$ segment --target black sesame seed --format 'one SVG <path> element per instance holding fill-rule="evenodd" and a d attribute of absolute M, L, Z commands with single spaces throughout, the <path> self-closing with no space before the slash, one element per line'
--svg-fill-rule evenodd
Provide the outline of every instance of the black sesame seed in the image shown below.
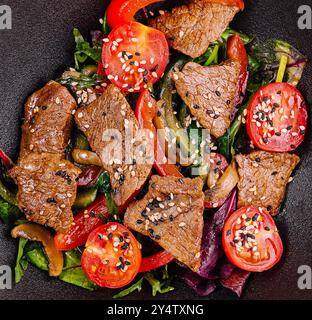
<path fill-rule="evenodd" d="M 261 162 L 261 158 L 260 157 L 256 157 L 255 160 L 256 162 L 260 163 Z"/>
<path fill-rule="evenodd" d="M 143 77 L 143 82 L 147 84 L 148 82 L 149 81 L 145 78 L 147 77 Z"/>
<path fill-rule="evenodd" d="M 271 211 L 272 210 L 272 206 L 270 205 L 268 206 L 267 207 L 267 211 Z"/>
<path fill-rule="evenodd" d="M 301 107 L 305 107 L 306 106 L 306 102 L 304 101 L 302 101 L 301 106 Z"/>
<path fill-rule="evenodd" d="M 217 119 L 221 116 L 216 114 L 215 114 L 213 118 L 216 119 Z"/>
<path fill-rule="evenodd" d="M 96 216 L 95 212 L 93 211 L 91 211 L 90 214 L 91 217 L 95 218 Z"/>
<path fill-rule="evenodd" d="M 253 239 L 255 239 L 255 235 L 248 233 L 247 232 L 247 237 Z"/>
<path fill-rule="evenodd" d="M 173 215 L 170 215 L 169 218 L 170 221 L 172 222 L 174 219 Z"/>
<path fill-rule="evenodd" d="M 143 73 L 144 76 L 147 76 L 148 75 L 148 71 L 146 69 Z"/>
<path fill-rule="evenodd" d="M 215 94 L 219 97 L 221 97 L 221 93 L 219 91 L 215 91 Z"/>
<path fill-rule="evenodd" d="M 275 103 L 274 102 L 273 107 L 278 108 L 281 106 L 277 103 Z"/>
<path fill-rule="evenodd" d="M 276 137 L 277 136 L 281 136 L 281 132 L 275 132 Z"/>
<path fill-rule="evenodd" d="M 231 103 L 230 99 L 229 101 L 228 99 L 226 102 L 227 105 L 230 105 Z"/>
<path fill-rule="evenodd" d="M 160 240 L 161 238 L 161 236 L 157 235 L 155 237 L 156 240 Z"/>
<path fill-rule="evenodd" d="M 265 96 L 263 99 L 264 102 L 268 101 L 269 97 L 268 99 L 268 96 Z"/>
<path fill-rule="evenodd" d="M 305 130 L 300 130 L 300 134 L 303 135 L 305 134 Z"/>
<path fill-rule="evenodd" d="M 139 219 L 135 222 L 138 224 L 142 224 L 143 222 L 143 220 Z"/>
<path fill-rule="evenodd" d="M 129 237 L 130 233 L 129 235 L 129 232 L 123 232 L 123 234 L 126 238 Z"/>
<path fill-rule="evenodd" d="M 52 203 L 56 204 L 57 202 L 55 198 L 48 198 L 47 201 L 47 203 Z"/>
<path fill-rule="evenodd" d="M 42 106 L 42 110 L 45 110 L 43 111 L 47 110 L 48 107 L 46 106 Z"/>
<path fill-rule="evenodd" d="M 128 266 L 132 264 L 128 261 L 125 261 L 125 264 Z"/>
<path fill-rule="evenodd" d="M 113 234 L 111 233 L 108 234 L 108 239 L 111 240 L 113 236 Z"/>
<path fill-rule="evenodd" d="M 264 143 L 268 143 L 268 139 L 264 137 L 263 140 Z"/>
<path fill-rule="evenodd" d="M 214 111 L 212 110 L 208 110 L 205 112 L 209 115 L 210 115 L 214 114 Z"/>
<path fill-rule="evenodd" d="M 137 56 L 140 56 L 142 54 L 138 52 L 135 52 L 136 57 Z"/>
<path fill-rule="evenodd" d="M 233 241 L 231 241 L 230 244 L 232 247 L 235 247 L 235 245 Z"/>
<path fill-rule="evenodd" d="M 200 109 L 200 106 L 196 104 L 192 106 L 194 107 L 192 108 L 196 109 Z"/>
<path fill-rule="evenodd" d="M 277 90 L 277 94 L 281 95 L 279 94 L 283 93 L 279 90 L 278 92 Z"/>
<path fill-rule="evenodd" d="M 233 242 L 236 243 L 240 242 L 240 240 L 238 239 L 234 239 Z"/>
<path fill-rule="evenodd" d="M 296 146 L 294 145 L 290 145 L 291 149 L 296 149 Z"/>
<path fill-rule="evenodd" d="M 271 175 L 274 176 L 278 174 L 277 170 L 276 172 L 275 170 L 274 173 L 273 171 Z"/>
<path fill-rule="evenodd" d="M 294 126 L 290 125 L 287 127 L 287 130 L 291 130 L 293 127 Z"/>
<path fill-rule="evenodd" d="M 270 231 L 270 228 L 266 226 L 265 229 L 266 231 Z"/>
<path fill-rule="evenodd" d="M 151 188 L 155 189 L 156 185 L 156 183 L 154 181 L 151 185 Z"/>
<path fill-rule="evenodd" d="M 134 61 L 130 61 L 129 64 L 131 66 L 132 66 L 136 63 Z"/>
<path fill-rule="evenodd" d="M 154 235 L 154 230 L 151 228 L 149 228 L 148 231 L 150 235 Z"/>
<path fill-rule="evenodd" d="M 127 58 L 132 59 L 133 57 L 133 55 L 131 54 L 127 56 L 129 57 Z"/>
<path fill-rule="evenodd" d="M 186 91 L 185 96 L 188 97 L 189 95 L 189 91 Z"/>
<path fill-rule="evenodd" d="M 161 116 L 161 112 L 159 111 L 157 111 L 157 117 L 160 117 Z"/>
<path fill-rule="evenodd" d="M 231 230 L 228 230 L 226 233 L 227 236 L 230 236 L 231 234 Z"/>
<path fill-rule="evenodd" d="M 259 216 L 259 214 L 257 213 L 252 217 L 252 221 L 256 221 Z"/>

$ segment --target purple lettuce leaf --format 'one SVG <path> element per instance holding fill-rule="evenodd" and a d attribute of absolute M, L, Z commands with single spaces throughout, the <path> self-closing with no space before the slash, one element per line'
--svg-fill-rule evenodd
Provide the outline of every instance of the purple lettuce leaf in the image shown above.
<path fill-rule="evenodd" d="M 222 246 L 222 230 L 224 226 L 225 221 L 230 214 L 236 210 L 236 198 L 237 192 L 238 191 L 234 190 L 231 195 L 219 210 L 213 215 L 208 219 L 204 226 L 202 243 L 201 254 L 202 260 L 202 264 L 197 274 L 204 278 L 208 279 L 212 278 L 211 273 L 217 266 L 219 260 L 224 254 Z"/>
<path fill-rule="evenodd" d="M 244 287 L 251 273 L 240 269 L 238 268 L 234 268 L 236 269 L 232 272 L 231 276 L 225 279 L 221 279 L 220 282 L 222 286 L 231 290 L 236 293 L 239 297 L 241 297 Z"/>
<path fill-rule="evenodd" d="M 200 296 L 207 296 L 214 292 L 217 287 L 218 283 L 218 281 L 212 280 L 208 280 L 201 277 L 197 274 L 193 272 L 190 270 L 185 270 L 180 274 L 180 278 L 191 288 Z"/>

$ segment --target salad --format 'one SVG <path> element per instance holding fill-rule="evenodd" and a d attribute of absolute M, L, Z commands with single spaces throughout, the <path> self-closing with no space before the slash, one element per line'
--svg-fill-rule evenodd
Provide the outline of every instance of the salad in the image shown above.
<path fill-rule="evenodd" d="M 29 263 L 64 282 L 89 290 L 116 289 L 111 295 L 118 299 L 140 290 L 145 283 L 151 286 L 153 296 L 173 291 L 175 278 L 181 279 L 200 296 L 208 296 L 220 286 L 230 289 L 240 297 L 251 273 L 265 272 L 278 264 L 283 254 L 283 245 L 274 218 L 278 213 L 293 172 L 301 160 L 295 152 L 304 139 L 307 125 L 307 104 L 297 88 L 308 59 L 290 44 L 280 39 L 259 40 L 229 27 L 232 19 L 244 9 L 244 0 L 191 0 L 180 4 L 169 11 L 156 11 L 150 5 L 160 0 L 112 0 L 100 21 L 102 30 L 91 31 L 90 43 L 85 39 L 78 29 L 73 30 L 75 43 L 74 66 L 30 96 L 26 102 L 19 158 L 15 164 L 0 148 L 0 219 L 12 226 L 11 236 L 18 239 L 18 251 L 15 269 L 15 283 L 21 282 Z M 139 11 L 142 18 L 134 19 Z"/>

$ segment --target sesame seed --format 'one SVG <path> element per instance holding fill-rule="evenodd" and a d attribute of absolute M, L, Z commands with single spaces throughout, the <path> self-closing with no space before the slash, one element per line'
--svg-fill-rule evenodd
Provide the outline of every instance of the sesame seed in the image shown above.
<path fill-rule="evenodd" d="M 185 227 L 186 225 L 186 223 L 185 222 L 181 222 L 179 225 L 179 227 Z"/>

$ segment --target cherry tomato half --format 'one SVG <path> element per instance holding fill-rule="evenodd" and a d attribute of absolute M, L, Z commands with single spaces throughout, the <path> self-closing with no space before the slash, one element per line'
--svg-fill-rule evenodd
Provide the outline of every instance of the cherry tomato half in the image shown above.
<path fill-rule="evenodd" d="M 113 28 L 124 23 L 132 21 L 136 12 L 150 4 L 162 1 L 164 0 L 112 0 L 110 4 L 107 9 L 107 20 L 110 27 Z"/>
<path fill-rule="evenodd" d="M 108 79 L 115 85 L 121 89 L 128 92 L 140 92 L 147 88 L 147 83 L 154 84 L 162 76 L 168 63 L 169 51 L 168 44 L 163 33 L 155 29 L 148 27 L 136 22 L 130 22 L 116 27 L 104 41 L 102 56 L 103 64 Z"/>
<path fill-rule="evenodd" d="M 274 220 L 266 210 L 253 206 L 246 207 L 243 207 L 231 215 L 226 222 L 223 231 L 222 240 L 225 253 L 229 260 L 236 266 L 244 270 L 252 272 L 260 272 L 268 270 L 278 263 L 281 258 L 283 251 L 283 247 L 282 242 L 277 230 Z"/>
<path fill-rule="evenodd" d="M 257 92 L 250 103 L 247 114 L 247 131 L 254 145 L 260 149 L 268 151 L 283 152 L 291 151 L 297 148 L 303 141 L 306 129 L 307 121 L 307 115 L 306 104 L 300 92 L 293 86 L 287 83 L 273 83 L 264 87 Z"/>
<path fill-rule="evenodd" d="M 85 249 L 82 256 L 82 268 L 91 281 L 102 287 L 111 288 L 119 288 L 125 286 L 131 282 L 138 273 L 141 265 L 142 256 L 139 243 L 128 229 L 122 225 L 117 223 L 109 223 L 101 226 L 92 232 L 88 238 Z"/>

